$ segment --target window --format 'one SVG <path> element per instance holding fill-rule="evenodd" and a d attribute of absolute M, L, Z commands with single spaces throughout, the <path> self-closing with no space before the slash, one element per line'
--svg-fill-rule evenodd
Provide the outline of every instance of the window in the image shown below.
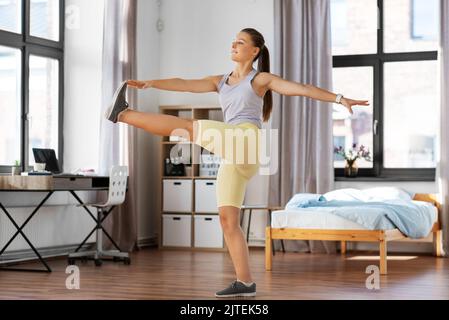
<path fill-rule="evenodd" d="M 412 38 L 415 39 L 425 40 L 431 42 L 428 45 L 430 49 L 436 49 L 438 44 L 438 34 L 439 12 L 439 0 L 413 0 L 412 10 L 413 14 L 412 19 Z"/>
<path fill-rule="evenodd" d="M 62 157 L 62 148 L 63 72 L 63 27 L 64 17 L 63 13 L 64 1 L 54 0 L 0 0 L 0 114 L 0 172 L 8 173 L 16 161 L 20 161 L 23 170 L 28 170 L 34 163 L 32 148 L 37 147 L 55 149 L 61 163 Z"/>
<path fill-rule="evenodd" d="M 58 72 L 58 60 L 54 59 L 31 55 L 29 65 L 30 70 L 29 85 L 29 111 L 28 115 L 29 123 L 29 154 L 32 154 L 32 148 L 48 148 L 55 149 L 56 153 L 58 152 L 58 121 L 59 117 L 58 100 L 58 85 L 59 81 Z M 35 164 L 31 156 L 29 160 L 29 165 Z"/>
<path fill-rule="evenodd" d="M 30 0 L 31 7 L 30 8 L 30 35 L 37 37 L 58 41 L 59 39 L 59 0 Z"/>
<path fill-rule="evenodd" d="M 0 3 L 0 29 L 16 33 L 21 33 L 22 27 L 21 29 L 22 21 L 22 13 L 21 15 L 22 10 L 21 1 L 19 0 L 2 0 Z"/>
<path fill-rule="evenodd" d="M 332 0 L 331 7 L 331 21 L 332 31 L 333 55 L 360 54 L 368 54 L 377 52 L 377 0 L 366 0 L 360 1 L 354 0 Z"/>
<path fill-rule="evenodd" d="M 349 113 L 343 106 L 335 105 L 333 117 L 334 121 L 334 129 L 333 127 L 334 136 L 344 137 L 344 144 L 336 144 L 335 146 L 341 146 L 347 149 L 351 148 L 353 143 L 366 146 L 371 150 L 373 149 L 373 137 L 372 132 L 373 114 L 373 110 L 372 106 L 363 108 L 353 108 L 354 114 L 351 118 L 348 117 Z M 373 96 L 373 67 L 343 67 L 334 69 L 333 75 L 334 85 L 334 91 L 343 92 L 349 97 L 361 95 L 372 102 Z M 358 168 L 373 168 L 372 162 L 368 162 L 361 158 L 358 162 Z M 345 168 L 345 161 L 341 159 L 333 164 L 337 168 Z M 347 79 L 357 79 L 353 82 Z"/>
<path fill-rule="evenodd" d="M 438 102 L 438 70 L 439 0 L 331 0 L 334 92 L 340 92 L 349 97 L 370 100 L 370 107 L 354 106 L 354 115 L 350 116 L 349 112 L 340 106 L 334 107 L 334 146 L 351 147 L 354 143 L 367 146 L 372 154 L 373 162 L 358 161 L 359 177 L 374 177 L 395 180 L 434 180 L 436 163 L 435 153 L 436 149 Z M 343 175 L 344 160 L 340 157 L 334 157 L 335 174 L 337 179 Z M 353 14 L 362 11 L 363 15 Z M 376 30 L 373 34 L 373 22 Z"/>
<path fill-rule="evenodd" d="M 439 0 L 384 0 L 384 46 L 385 52 L 402 52 L 425 51 L 438 50 Z"/>
<path fill-rule="evenodd" d="M 438 72 L 438 65 L 436 60 L 429 61 L 387 62 L 384 66 L 384 142 L 383 146 L 384 164 L 385 168 L 436 168 L 436 160 L 434 152 L 437 135 L 438 111 L 439 113 L 437 94 L 438 80 L 435 76 Z M 406 86 L 397 86 L 405 79 L 414 79 L 408 82 Z"/>
<path fill-rule="evenodd" d="M 21 134 L 20 127 L 21 105 L 21 91 L 20 89 L 22 76 L 21 67 L 21 62 L 22 56 L 20 50 L 6 47 L 0 46 L 0 133 L 0 163 L 5 164 L 13 164 L 15 160 L 20 160 L 20 138 Z"/>

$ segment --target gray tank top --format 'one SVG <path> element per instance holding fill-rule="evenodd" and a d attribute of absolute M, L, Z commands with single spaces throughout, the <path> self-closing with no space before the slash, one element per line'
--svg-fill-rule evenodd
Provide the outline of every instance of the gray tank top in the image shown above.
<path fill-rule="evenodd" d="M 232 72 L 230 72 L 223 76 L 218 86 L 219 100 L 224 116 L 224 123 L 235 124 L 235 125 L 244 122 L 250 122 L 261 128 L 263 120 L 262 116 L 263 112 L 263 105 L 264 101 L 263 98 L 257 95 L 252 86 L 252 80 L 257 75 L 258 71 L 253 68 L 251 72 L 242 80 L 238 83 L 231 85 L 227 84 L 228 79 Z"/>

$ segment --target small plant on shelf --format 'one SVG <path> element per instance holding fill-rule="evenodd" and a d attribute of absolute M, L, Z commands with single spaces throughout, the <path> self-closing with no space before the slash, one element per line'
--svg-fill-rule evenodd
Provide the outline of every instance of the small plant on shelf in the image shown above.
<path fill-rule="evenodd" d="M 15 160 L 14 165 L 13 167 L 12 165 L 12 170 L 11 174 L 14 176 L 15 175 L 20 175 L 21 171 L 20 165 L 21 167 L 21 165 L 19 160 Z"/>

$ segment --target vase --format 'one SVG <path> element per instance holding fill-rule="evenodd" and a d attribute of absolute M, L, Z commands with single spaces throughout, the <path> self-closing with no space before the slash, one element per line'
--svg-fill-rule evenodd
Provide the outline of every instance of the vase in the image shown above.
<path fill-rule="evenodd" d="M 358 168 L 355 162 L 350 163 L 346 162 L 345 170 L 344 170 L 346 178 L 347 177 L 348 177 L 352 178 L 357 176 L 358 172 Z"/>
<path fill-rule="evenodd" d="M 11 173 L 13 177 L 14 176 L 21 175 L 21 168 L 18 166 L 13 166 L 12 169 Z"/>

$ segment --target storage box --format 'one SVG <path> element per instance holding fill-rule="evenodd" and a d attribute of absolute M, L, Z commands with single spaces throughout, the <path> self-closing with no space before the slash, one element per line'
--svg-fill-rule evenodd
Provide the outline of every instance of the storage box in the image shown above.
<path fill-rule="evenodd" d="M 192 219 L 191 215 L 163 215 L 163 222 L 162 220 L 163 228 L 162 232 L 163 234 L 163 246 L 184 247 L 191 247 L 191 224 Z"/>
<path fill-rule="evenodd" d="M 218 210 L 216 196 L 216 180 L 195 180 L 195 207 L 194 211 L 202 213 L 218 213 Z"/>
<path fill-rule="evenodd" d="M 196 215 L 194 218 L 194 246 L 204 248 L 223 248 L 223 235 L 218 215 Z"/>
<path fill-rule="evenodd" d="M 163 179 L 163 211 L 172 212 L 192 212 L 192 180 L 172 179 Z"/>

